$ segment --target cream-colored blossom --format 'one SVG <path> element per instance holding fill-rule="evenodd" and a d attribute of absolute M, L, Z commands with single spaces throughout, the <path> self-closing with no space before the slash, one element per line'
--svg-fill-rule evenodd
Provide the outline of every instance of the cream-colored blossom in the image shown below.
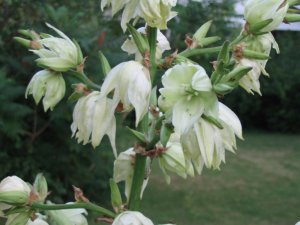
<path fill-rule="evenodd" d="M 114 15 L 119 11 L 123 9 L 122 17 L 121 22 L 121 26 L 125 32 L 126 28 L 126 24 L 132 19 L 139 17 L 143 18 L 149 26 L 154 27 L 161 29 L 167 29 L 167 22 L 177 14 L 171 10 L 176 4 L 178 0 L 151 0 L 153 1 L 145 0 L 127 0 L 123 1 L 117 0 L 101 0 L 101 6 L 102 10 L 107 6 L 112 5 L 112 14 Z"/>
<path fill-rule="evenodd" d="M 40 101 L 43 96 L 43 103 L 45 113 L 50 107 L 50 110 L 53 110 L 57 103 L 61 101 L 65 94 L 66 88 L 65 82 L 61 73 L 59 73 L 47 70 L 44 70 L 37 72 L 32 78 L 26 89 L 25 97 L 27 98 L 28 95 L 32 95 L 37 105 Z"/>
<path fill-rule="evenodd" d="M 49 68 L 49 69 L 61 72 L 71 70 L 69 69 L 75 68 L 82 63 L 83 59 L 81 51 L 79 47 L 72 41 L 62 32 L 49 24 L 46 25 L 54 30 L 60 37 L 55 37 L 51 35 L 36 41 L 43 47 L 37 50 L 30 50 L 40 57 L 35 61 L 40 65 L 45 68 Z"/>
<path fill-rule="evenodd" d="M 116 217 L 112 225 L 154 225 L 152 221 L 146 217 L 141 213 L 136 211 L 125 211 Z"/>
<path fill-rule="evenodd" d="M 129 111 L 133 108 L 135 109 L 136 121 L 136 127 L 148 111 L 151 91 L 151 84 L 149 70 L 140 63 L 135 61 L 128 61 L 120 64 L 113 68 L 107 75 L 102 85 L 101 90 L 102 95 L 107 95 L 114 90 L 114 98 L 122 103 L 124 111 Z"/>
<path fill-rule="evenodd" d="M 73 114 L 73 122 L 71 126 L 72 133 L 77 139 L 79 143 L 88 144 L 90 141 L 94 148 L 99 145 L 104 135 L 108 135 L 115 155 L 116 157 L 117 155 L 115 143 L 116 127 L 116 120 L 114 115 L 114 111 L 116 104 L 114 100 L 107 98 L 97 91 L 93 91 L 93 92 L 86 96 L 79 99 L 74 109 Z"/>
<path fill-rule="evenodd" d="M 282 22 L 286 14 L 289 7 L 287 1 L 285 0 L 248 0 L 245 6 L 245 16 L 244 14 L 245 19 L 250 25 L 250 26 L 263 21 L 265 20 L 272 19 L 272 22 L 268 25 L 260 30 L 260 32 L 269 32 L 276 29 Z"/>
<path fill-rule="evenodd" d="M 127 198 L 128 199 L 129 199 L 133 176 L 134 172 L 135 158 L 136 152 L 134 151 L 134 147 L 120 153 L 114 163 L 113 178 L 116 183 L 120 182 L 125 181 L 125 194 Z M 141 199 L 148 182 L 148 178 L 144 180 L 141 193 Z"/>
<path fill-rule="evenodd" d="M 200 65 L 186 64 L 179 64 L 166 71 L 162 78 L 163 87 L 159 90 L 161 94 L 159 101 L 160 108 L 165 111 L 172 110 L 172 122 L 175 128 L 175 131 L 181 134 L 185 132 L 200 118 L 203 113 L 213 116 L 217 116 L 217 96 L 212 90 L 212 84 L 205 70 Z"/>

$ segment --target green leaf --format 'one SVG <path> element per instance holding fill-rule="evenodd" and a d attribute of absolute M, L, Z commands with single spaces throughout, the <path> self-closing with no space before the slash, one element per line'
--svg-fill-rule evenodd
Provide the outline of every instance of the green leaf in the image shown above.
<path fill-rule="evenodd" d="M 118 212 L 116 213 L 120 212 L 120 211 L 122 207 L 122 199 L 120 191 L 117 184 L 116 183 L 113 179 L 110 179 L 109 181 L 110 185 L 111 195 L 111 201 L 113 208 Z"/>

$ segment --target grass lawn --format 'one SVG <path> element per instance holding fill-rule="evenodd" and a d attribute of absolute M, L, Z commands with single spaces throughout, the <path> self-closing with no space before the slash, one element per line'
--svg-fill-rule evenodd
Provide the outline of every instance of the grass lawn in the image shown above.
<path fill-rule="evenodd" d="M 151 179 L 144 195 L 142 206 L 144 214 L 153 220 L 157 223 L 173 222 L 180 225 L 293 225 L 300 220 L 300 136 L 292 135 L 257 133 L 247 133 L 244 135 L 245 141 L 239 143 L 236 156 L 228 151 L 226 155 L 226 164 L 222 166 L 221 171 L 211 171 L 204 169 L 202 176 L 199 176 L 185 180 L 174 176 L 170 186 L 165 183 L 157 166 L 154 167 Z"/>

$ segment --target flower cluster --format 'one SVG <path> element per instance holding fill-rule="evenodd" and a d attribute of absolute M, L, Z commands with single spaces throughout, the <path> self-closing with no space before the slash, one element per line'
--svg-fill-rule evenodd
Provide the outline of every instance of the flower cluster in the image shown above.
<path fill-rule="evenodd" d="M 101 0 L 101 6 L 102 10 L 108 5 L 112 5 L 112 14 L 114 15 L 123 8 L 122 20 L 121 21 L 121 25 L 124 31 L 125 31 L 127 27 L 126 24 L 132 19 L 139 17 L 143 18 L 149 26 L 154 27 L 161 29 L 167 29 L 167 22 L 175 16 L 176 16 L 176 12 L 171 11 L 172 7 L 176 6 L 177 0 L 156 0 L 152 1 L 144 0 L 129 0 L 125 1 L 113 0 Z"/>
<path fill-rule="evenodd" d="M 50 224 L 73 225 L 87 225 L 87 221 L 85 216 L 83 216 L 88 214 L 84 209 L 72 209 L 56 211 L 47 211 L 46 215 L 43 215 L 30 210 L 30 205 L 34 203 L 43 203 L 47 197 L 48 193 L 47 183 L 45 178 L 42 174 L 38 174 L 33 185 L 28 184 L 18 177 L 16 176 L 11 176 L 7 177 L 0 182 L 0 217 L 7 217 L 6 225 L 13 225 L 17 224 L 24 225 L 46 225 Z M 48 202 L 47 204 L 53 204 Z"/>

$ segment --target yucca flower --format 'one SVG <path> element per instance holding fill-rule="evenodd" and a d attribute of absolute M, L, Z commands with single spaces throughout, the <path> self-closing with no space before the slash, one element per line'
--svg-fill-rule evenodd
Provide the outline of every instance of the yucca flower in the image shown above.
<path fill-rule="evenodd" d="M 250 26 L 263 21 L 270 19 L 272 19 L 272 22 L 265 27 L 260 30 L 259 32 L 269 32 L 276 29 L 282 22 L 283 21 L 289 7 L 289 6 L 286 0 L 248 0 L 245 6 L 245 11 L 244 15 L 245 19 L 250 25 Z"/>
<path fill-rule="evenodd" d="M 55 71 L 63 72 L 75 68 L 83 62 L 83 58 L 82 53 L 78 45 L 72 41 L 62 32 L 56 28 L 49 24 L 46 25 L 54 30 L 60 37 L 56 37 L 49 35 L 37 41 L 42 47 L 42 48 L 35 50 L 30 50 L 40 57 L 36 60 L 37 64 L 44 68 L 48 68 Z"/>
<path fill-rule="evenodd" d="M 56 105 L 61 101 L 65 94 L 66 88 L 65 82 L 61 73 L 56 72 L 48 70 L 43 70 L 38 72 L 37 72 L 32 78 L 30 82 L 27 87 L 25 95 L 27 99 L 28 95 L 32 95 L 34 99 L 36 104 L 38 104 L 42 98 L 43 96 L 43 104 L 45 113 L 50 107 L 50 110 L 53 110 Z"/>
<path fill-rule="evenodd" d="M 136 211 L 125 211 L 116 217 L 112 225 L 154 225 L 152 221 L 141 213 Z"/>
<path fill-rule="evenodd" d="M 9 176 L 5 178 L 0 182 L 0 210 L 4 210 L 12 207 L 8 204 L 19 204 L 21 205 L 26 203 L 29 199 L 31 191 L 31 189 L 29 185 L 17 176 Z"/>
<path fill-rule="evenodd" d="M 166 71 L 162 78 L 163 87 L 159 90 L 161 94 L 159 101 L 160 108 L 165 111 L 172 110 L 172 122 L 175 128 L 175 131 L 181 134 L 185 132 L 205 113 L 212 116 L 216 116 L 218 107 L 216 94 L 212 90 L 212 84 L 205 70 L 201 66 L 192 64 L 179 64 Z"/>
<path fill-rule="evenodd" d="M 148 111 L 151 91 L 151 84 L 149 70 L 140 63 L 135 61 L 128 61 L 120 64 L 113 68 L 107 75 L 102 85 L 101 90 L 102 95 L 107 95 L 114 90 L 114 99 L 120 101 L 123 105 L 123 111 L 129 111 L 135 108 L 136 122 L 136 127 Z"/>
<path fill-rule="evenodd" d="M 91 143 L 94 148 L 99 145 L 104 135 L 108 135 L 113 149 L 114 155 L 117 156 L 116 148 L 115 144 L 116 126 L 116 120 L 114 114 L 115 104 L 113 100 L 100 95 L 102 94 L 97 91 L 93 91 L 92 93 L 79 99 L 75 106 L 73 113 L 73 122 L 71 128 L 73 135 L 78 141 L 80 143 L 82 142 L 84 145 L 91 142 Z"/>
<path fill-rule="evenodd" d="M 133 177 L 135 161 L 135 157 L 136 153 L 133 148 L 131 148 L 127 150 L 120 153 L 114 163 L 113 176 L 114 181 L 117 183 L 124 181 L 125 181 L 125 194 L 128 200 L 130 196 L 130 193 Z M 145 179 L 143 183 L 141 194 L 141 198 L 146 187 L 149 179 Z"/>
<path fill-rule="evenodd" d="M 236 148 L 236 136 L 242 139 L 242 129 L 241 124 L 238 118 L 233 111 L 223 104 L 219 102 L 219 110 L 218 116 L 220 123 L 223 127 L 223 129 L 218 128 L 217 126 L 206 120 L 202 118 L 196 122 L 188 132 L 181 137 L 181 141 L 184 148 L 189 148 L 184 151 L 197 155 L 200 153 L 201 156 L 198 156 L 200 162 L 193 164 L 195 165 L 204 165 L 209 168 L 219 169 L 221 162 L 225 162 L 225 150 L 235 152 Z M 201 168 L 196 168 L 197 172 L 201 172 Z"/>
<path fill-rule="evenodd" d="M 145 0 L 127 0 L 123 1 L 117 0 L 101 0 L 101 6 L 102 10 L 107 6 L 112 5 L 112 15 L 116 14 L 119 11 L 123 9 L 123 12 L 121 22 L 121 26 L 124 31 L 127 29 L 126 24 L 132 19 L 139 17 L 143 18 L 149 26 L 154 27 L 161 29 L 167 29 L 167 22 L 177 14 L 171 10 L 176 4 L 178 0 L 155 0 L 151 1 Z"/>

